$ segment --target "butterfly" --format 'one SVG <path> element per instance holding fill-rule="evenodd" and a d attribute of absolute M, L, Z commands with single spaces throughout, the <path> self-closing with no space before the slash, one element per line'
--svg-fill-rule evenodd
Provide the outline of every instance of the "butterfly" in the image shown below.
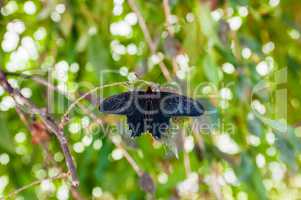
<path fill-rule="evenodd" d="M 101 112 L 111 114 L 126 115 L 129 128 L 131 132 L 131 137 L 136 137 L 141 135 L 143 132 L 150 132 L 155 139 L 160 139 L 162 135 L 166 132 L 170 124 L 170 117 L 189 116 L 194 117 L 202 115 L 204 113 L 204 109 L 200 102 L 197 101 L 185 96 L 169 92 L 159 91 L 153 91 L 149 86 L 146 91 L 131 91 L 111 96 L 102 101 L 99 108 Z"/>

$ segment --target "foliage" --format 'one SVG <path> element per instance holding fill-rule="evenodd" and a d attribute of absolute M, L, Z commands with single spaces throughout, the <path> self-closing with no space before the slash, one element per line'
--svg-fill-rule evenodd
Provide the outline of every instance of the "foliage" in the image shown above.
<path fill-rule="evenodd" d="M 301 195 L 300 156 L 300 97 L 301 29 L 300 0 L 267 0 L 259 1 L 241 0 L 237 1 L 199 0 L 180 1 L 138 0 L 90 1 L 80 0 L 66 1 L 60 0 L 0 1 L 0 43 L 0 67 L 6 72 L 9 83 L 38 106 L 46 109 L 59 122 L 72 103 L 83 94 L 100 86 L 95 93 L 86 96 L 66 115 L 64 132 L 76 164 L 80 183 L 79 193 L 84 199 L 141 199 L 154 197 L 160 199 L 296 199 Z M 26 112 L 26 106 L 21 107 L 26 119 L 20 119 L 15 101 L 0 86 L 0 198 L 36 180 L 42 180 L 35 185 L 16 194 L 16 199 L 80 199 L 72 192 L 69 179 L 55 180 L 56 175 L 67 170 L 59 144 L 54 136 L 47 137 L 41 116 Z M 97 107 L 100 98 L 136 87 L 145 87 L 149 82 L 161 84 L 163 88 L 172 88 L 176 84 L 188 95 L 202 100 L 208 113 L 200 119 L 173 120 L 173 124 L 181 126 L 180 130 L 171 130 L 164 141 L 155 141 L 148 133 L 134 140 L 128 137 L 127 129 L 122 129 L 125 118 L 100 114 Z M 55 92 L 41 84 L 41 79 L 56 87 Z M 172 81 L 163 72 L 168 69 Z M 114 135 L 109 128 L 115 129 L 119 130 Z"/>

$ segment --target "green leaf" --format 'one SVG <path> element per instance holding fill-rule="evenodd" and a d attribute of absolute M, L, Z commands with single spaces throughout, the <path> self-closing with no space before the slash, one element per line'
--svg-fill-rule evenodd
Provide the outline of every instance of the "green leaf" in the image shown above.
<path fill-rule="evenodd" d="M 203 33 L 207 38 L 208 39 L 208 43 L 213 46 L 219 43 L 219 41 L 216 29 L 216 25 L 211 15 L 209 6 L 206 4 L 201 4 L 197 10 L 197 16 L 199 17 L 200 25 L 201 29 Z"/>
<path fill-rule="evenodd" d="M 7 125 L 6 121 L 7 122 L 6 118 L 2 113 L 0 116 L 0 139 L 0 148 L 11 153 L 14 153 L 14 148 L 13 141 L 8 129 Z"/>
<path fill-rule="evenodd" d="M 73 19 L 70 13 L 69 12 L 65 12 L 63 16 L 62 15 L 62 20 L 60 24 L 60 27 L 65 37 L 69 36 L 72 28 L 73 23 Z"/>
<path fill-rule="evenodd" d="M 99 37 L 95 36 L 91 38 L 90 39 L 88 49 L 88 59 L 89 61 L 96 70 L 98 71 L 101 69 L 105 69 L 109 67 L 108 65 L 110 58 L 109 52 L 104 43 L 104 41 Z"/>
<path fill-rule="evenodd" d="M 205 75 L 206 75 L 207 79 L 216 85 L 218 85 L 220 79 L 219 78 L 219 71 L 217 66 L 213 61 L 209 55 L 207 55 L 204 59 L 203 63 L 203 67 Z"/>

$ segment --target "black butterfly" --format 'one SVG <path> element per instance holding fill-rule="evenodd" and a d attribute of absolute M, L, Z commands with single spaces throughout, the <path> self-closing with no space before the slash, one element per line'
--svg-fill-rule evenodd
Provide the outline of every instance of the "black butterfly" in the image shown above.
<path fill-rule="evenodd" d="M 150 132 L 154 138 L 159 139 L 169 126 L 169 122 L 171 117 L 182 116 L 198 116 L 203 115 L 204 109 L 200 102 L 196 101 L 191 98 L 173 93 L 160 91 L 160 92 L 153 91 L 149 86 L 147 91 L 135 91 L 127 92 L 119 94 L 109 97 L 101 102 L 100 107 L 100 111 L 106 113 L 112 114 L 127 115 L 127 122 L 131 131 L 131 136 L 133 137 L 140 136 L 144 132 Z"/>

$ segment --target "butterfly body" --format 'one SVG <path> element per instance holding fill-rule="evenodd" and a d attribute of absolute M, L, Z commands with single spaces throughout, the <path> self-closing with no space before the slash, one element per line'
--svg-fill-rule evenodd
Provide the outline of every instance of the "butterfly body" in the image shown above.
<path fill-rule="evenodd" d="M 131 136 L 135 137 L 140 135 L 145 132 L 150 132 L 155 139 L 160 139 L 162 134 L 166 131 L 169 126 L 171 117 L 180 116 L 200 116 L 203 112 L 204 109 L 200 103 L 188 97 L 168 92 L 152 91 L 150 87 L 145 91 L 137 91 L 127 92 L 112 96 L 104 100 L 100 105 L 100 111 L 106 113 L 112 114 L 127 115 L 127 122 L 131 131 Z"/>

